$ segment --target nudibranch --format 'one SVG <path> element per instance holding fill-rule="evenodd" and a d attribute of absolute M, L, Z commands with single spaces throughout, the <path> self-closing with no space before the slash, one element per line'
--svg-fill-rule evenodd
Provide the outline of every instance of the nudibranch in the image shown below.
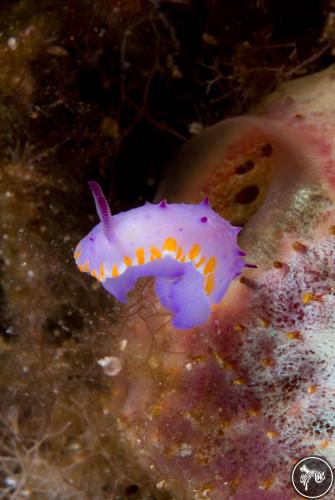
<path fill-rule="evenodd" d="M 240 274 L 245 265 L 244 258 L 245 254 L 238 246 L 236 237 L 241 228 L 234 227 L 212 210 L 207 199 L 199 204 L 169 203 L 163 201 L 157 204 L 147 203 L 140 207 L 111 216 L 110 207 L 99 185 L 93 181 L 89 183 L 93 194 L 100 223 L 78 244 L 74 253 L 75 261 L 81 271 L 89 273 L 99 281 L 106 290 L 122 302 L 126 302 L 128 292 L 133 289 L 138 278 L 151 276 L 156 278 L 155 288 L 162 305 L 173 314 L 172 324 L 177 328 L 185 329 L 200 325 L 208 319 L 212 306 L 220 302 L 233 279 Z"/>

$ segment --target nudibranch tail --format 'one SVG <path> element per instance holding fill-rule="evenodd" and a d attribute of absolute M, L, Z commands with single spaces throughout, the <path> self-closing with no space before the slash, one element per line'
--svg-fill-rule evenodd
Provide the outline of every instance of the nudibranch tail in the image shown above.
<path fill-rule="evenodd" d="M 109 205 L 106 199 L 100 186 L 94 181 L 89 181 L 89 185 L 93 195 L 96 207 L 97 212 L 100 220 L 102 224 L 104 234 L 109 241 L 112 241 L 113 231 L 112 224 L 112 218 Z"/>
<path fill-rule="evenodd" d="M 158 204 L 147 203 L 140 207 L 112 216 L 107 202 L 99 185 L 93 181 L 89 183 L 94 197 L 98 214 L 101 222 L 78 244 L 74 255 L 78 266 L 81 271 L 87 272 L 100 281 L 106 290 L 122 302 L 126 302 L 128 293 L 134 288 L 136 281 L 140 278 L 150 276 L 156 278 L 156 292 L 163 306 L 173 314 L 172 322 L 175 327 L 183 329 L 201 325 L 208 319 L 212 306 L 219 303 L 228 289 L 233 279 L 240 274 L 245 265 L 244 254 L 237 244 L 237 235 L 240 229 L 231 225 L 212 210 L 207 199 L 198 204 L 169 204 L 164 200 Z"/>

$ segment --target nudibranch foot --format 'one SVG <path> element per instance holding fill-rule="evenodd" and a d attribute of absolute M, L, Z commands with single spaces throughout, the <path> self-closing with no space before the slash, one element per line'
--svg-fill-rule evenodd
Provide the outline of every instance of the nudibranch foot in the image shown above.
<path fill-rule="evenodd" d="M 213 211 L 207 199 L 199 204 L 168 204 L 165 200 L 158 204 L 147 203 L 140 207 L 112 216 L 108 203 L 99 185 L 91 180 L 89 184 L 93 194 L 100 222 L 78 245 L 74 254 L 77 265 L 81 271 L 89 273 L 101 282 L 106 290 L 122 302 L 127 302 L 127 295 L 134 287 L 139 278 L 151 276 L 156 278 L 156 292 L 163 306 L 174 315 L 172 322 L 175 327 L 183 329 L 199 326 L 207 320 L 210 314 L 211 306 L 220 302 L 233 279 L 238 276 L 245 265 L 244 254 L 237 244 L 237 236 L 239 228 L 234 227 Z"/>
<path fill-rule="evenodd" d="M 172 280 L 160 278 L 156 279 L 156 291 L 163 306 L 170 310 L 174 315 L 172 323 L 176 328 L 185 329 L 194 327 L 200 325 L 206 321 L 210 314 L 210 306 L 206 295 L 203 290 L 203 278 L 199 272 L 195 269 L 192 263 L 184 264 L 184 271 L 182 275 Z"/>

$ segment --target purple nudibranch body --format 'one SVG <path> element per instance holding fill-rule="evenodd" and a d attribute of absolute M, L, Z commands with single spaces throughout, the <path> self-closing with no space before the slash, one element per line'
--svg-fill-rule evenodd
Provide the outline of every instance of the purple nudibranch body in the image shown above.
<path fill-rule="evenodd" d="M 183 329 L 199 326 L 207 320 L 211 311 L 211 306 L 220 302 L 233 279 L 238 276 L 245 265 L 244 256 L 237 244 L 237 234 L 241 228 L 234 227 L 212 210 L 207 200 L 200 204 L 168 203 L 164 201 L 158 204 L 147 203 L 140 207 L 111 216 L 109 206 L 99 185 L 92 181 L 90 184 L 100 221 L 77 246 L 74 255 L 77 265 L 81 271 L 89 273 L 101 282 L 106 290 L 122 302 L 126 302 L 128 292 L 133 289 L 137 280 L 142 277 L 151 276 L 156 278 L 155 288 L 162 305 L 174 315 L 172 322 L 175 327 Z"/>

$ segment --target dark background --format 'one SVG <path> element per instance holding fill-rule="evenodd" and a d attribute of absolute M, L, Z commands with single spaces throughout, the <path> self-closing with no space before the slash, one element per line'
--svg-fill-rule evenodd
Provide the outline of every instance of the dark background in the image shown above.
<path fill-rule="evenodd" d="M 181 144 L 191 136 L 195 129 L 208 126 L 228 116 L 244 113 L 279 82 L 319 70 L 333 62 L 334 28 L 333 1 L 302 0 L 292 1 L 283 0 L 163 1 L 127 0 L 116 2 L 71 0 L 65 3 L 46 0 L 42 2 L 16 1 L 2 2 L 0 20 L 4 52 L 9 37 L 17 36 L 18 47 L 1 58 L 15 71 L 28 65 L 33 81 L 31 91 L 25 91 L 27 75 L 19 75 L 13 82 L 3 77 L 3 99 L 9 113 L 12 127 L 10 134 L 7 120 L 3 152 L 34 143 L 34 149 L 42 152 L 54 147 L 53 168 L 62 169 L 84 181 L 91 177 L 98 179 L 113 198 L 118 209 L 133 206 L 144 200 L 152 199 L 165 167 Z"/>

